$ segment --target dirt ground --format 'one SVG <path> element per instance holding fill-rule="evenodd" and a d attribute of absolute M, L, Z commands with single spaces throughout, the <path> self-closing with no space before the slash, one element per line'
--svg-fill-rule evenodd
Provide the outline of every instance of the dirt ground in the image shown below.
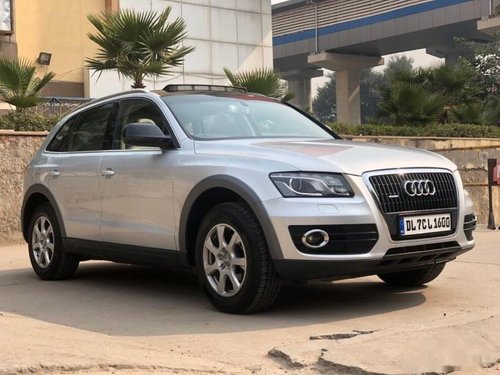
<path fill-rule="evenodd" d="M 169 270 L 160 270 L 101 262 L 86 262 L 81 265 L 74 280 L 42 283 L 31 271 L 25 245 L 0 246 L 0 374 L 156 374 L 357 374 L 362 375 L 385 374 L 500 374 L 500 230 L 492 231 L 483 229 L 476 232 L 477 247 L 448 265 L 442 275 L 427 287 L 405 290 L 391 289 L 374 277 L 331 283 L 318 283 L 285 288 L 273 310 L 249 316 L 232 316 L 216 312 L 207 301 L 192 273 Z"/>

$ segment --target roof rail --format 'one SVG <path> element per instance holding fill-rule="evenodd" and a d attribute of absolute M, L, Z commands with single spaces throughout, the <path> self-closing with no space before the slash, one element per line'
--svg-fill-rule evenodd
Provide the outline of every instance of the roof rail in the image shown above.
<path fill-rule="evenodd" d="M 247 89 L 243 87 L 228 86 L 222 85 L 198 84 L 169 84 L 163 88 L 163 91 L 170 92 L 195 91 L 219 91 L 232 92 L 247 93 Z"/>

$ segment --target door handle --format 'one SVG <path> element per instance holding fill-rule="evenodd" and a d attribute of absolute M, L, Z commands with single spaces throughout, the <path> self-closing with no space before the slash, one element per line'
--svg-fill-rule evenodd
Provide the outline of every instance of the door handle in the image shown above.
<path fill-rule="evenodd" d="M 101 170 L 101 175 L 105 177 L 109 177 L 114 176 L 115 172 L 113 169 L 109 168 Z"/>
<path fill-rule="evenodd" d="M 55 177 L 60 176 L 60 174 L 59 170 L 55 169 L 54 169 L 48 172 L 49 177 L 50 176 Z"/>

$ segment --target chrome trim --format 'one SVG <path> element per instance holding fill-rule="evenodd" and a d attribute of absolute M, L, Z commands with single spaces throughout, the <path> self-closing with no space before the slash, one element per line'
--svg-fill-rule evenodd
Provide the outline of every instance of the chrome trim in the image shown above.
<path fill-rule="evenodd" d="M 312 229 L 305 233 L 302 237 L 302 243 L 307 247 L 313 249 L 317 249 L 325 246 L 329 241 L 329 237 L 328 233 L 323 230 L 319 229 Z M 311 234 L 316 232 L 321 234 L 323 237 L 323 241 L 318 245 L 313 245 L 308 243 L 307 241 L 307 237 Z"/>
<path fill-rule="evenodd" d="M 434 182 L 431 180 L 428 179 L 424 180 L 407 180 L 402 183 L 403 190 L 407 195 L 411 197 L 418 196 L 432 196 L 436 194 L 436 188 Z"/>

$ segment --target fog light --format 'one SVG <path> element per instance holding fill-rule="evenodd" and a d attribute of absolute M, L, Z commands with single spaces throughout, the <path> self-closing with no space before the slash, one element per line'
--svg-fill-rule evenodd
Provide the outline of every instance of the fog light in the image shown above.
<path fill-rule="evenodd" d="M 328 233 L 322 230 L 318 229 L 314 229 L 305 233 L 302 238 L 302 243 L 307 247 L 315 249 L 323 247 L 327 244 L 329 240 L 329 236 Z"/>

